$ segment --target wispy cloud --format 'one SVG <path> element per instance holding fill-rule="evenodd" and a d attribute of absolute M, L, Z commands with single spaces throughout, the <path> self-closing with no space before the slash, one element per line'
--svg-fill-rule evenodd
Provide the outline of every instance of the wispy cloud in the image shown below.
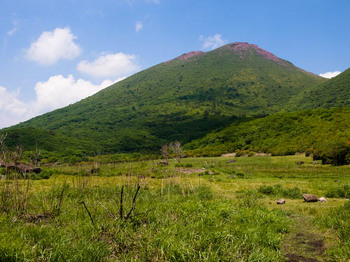
<path fill-rule="evenodd" d="M 67 27 L 65 28 L 57 28 L 53 31 L 43 32 L 37 40 L 31 44 L 29 48 L 26 52 L 26 57 L 30 60 L 37 62 L 43 65 L 50 65 L 55 63 L 62 59 L 73 59 L 79 56 L 81 52 L 81 49 L 74 41 L 77 37 L 72 34 L 71 29 Z"/>
<path fill-rule="evenodd" d="M 332 78 L 340 74 L 342 72 L 338 71 L 333 71 L 335 72 L 327 72 L 319 75 L 322 77 L 327 78 Z"/>
<path fill-rule="evenodd" d="M 17 20 L 13 20 L 12 23 L 13 26 L 11 30 L 6 33 L 8 34 L 6 35 L 11 36 L 18 30 L 19 26 L 19 22 Z"/>
<path fill-rule="evenodd" d="M 135 25 L 135 30 L 137 34 L 140 30 L 144 29 L 143 28 L 143 23 L 140 21 L 138 21 Z"/>
<path fill-rule="evenodd" d="M 205 37 L 201 35 L 199 39 L 202 43 L 203 42 L 202 48 L 205 50 L 211 49 L 212 50 L 217 48 L 225 44 L 227 41 L 223 39 L 221 34 L 215 34 L 215 35 L 207 37 Z"/>

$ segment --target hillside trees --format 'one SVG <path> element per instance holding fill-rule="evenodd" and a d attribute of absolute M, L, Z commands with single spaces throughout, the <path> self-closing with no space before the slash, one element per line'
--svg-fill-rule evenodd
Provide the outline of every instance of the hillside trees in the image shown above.
<path fill-rule="evenodd" d="M 318 149 L 314 150 L 313 155 L 313 159 L 316 160 L 321 160 L 323 164 L 342 165 L 350 164 L 350 141 L 345 142 L 341 140 L 330 140 L 332 141 L 327 141 L 321 145 Z"/>

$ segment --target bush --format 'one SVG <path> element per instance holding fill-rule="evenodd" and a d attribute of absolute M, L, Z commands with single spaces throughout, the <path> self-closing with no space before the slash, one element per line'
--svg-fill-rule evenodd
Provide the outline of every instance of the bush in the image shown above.
<path fill-rule="evenodd" d="M 341 165 L 350 164 L 350 146 L 349 144 L 339 140 L 334 140 L 336 141 L 332 141 L 325 143 L 315 150 L 313 154 L 313 160 L 321 160 L 323 165 L 324 164 Z"/>
<path fill-rule="evenodd" d="M 345 185 L 342 187 L 334 188 L 327 191 L 326 193 L 326 197 L 333 198 L 346 198 L 350 197 L 350 187 L 349 185 Z"/>
<path fill-rule="evenodd" d="M 235 174 L 237 175 L 237 177 L 241 178 L 245 178 L 245 174 L 243 172 L 239 172 Z"/>
<path fill-rule="evenodd" d="M 249 152 L 248 155 L 248 157 L 252 157 L 256 155 L 255 154 L 254 152 Z"/>
<path fill-rule="evenodd" d="M 278 197 L 282 197 L 294 199 L 300 198 L 302 195 L 302 194 L 301 190 L 297 187 L 291 188 L 284 188 L 279 184 L 277 184 L 273 186 L 269 186 L 263 185 L 259 187 L 258 192 L 259 192 L 265 195 L 269 195 Z"/>
<path fill-rule="evenodd" d="M 190 163 L 184 164 L 186 163 L 179 163 L 175 164 L 175 167 L 178 167 L 189 168 L 194 166 Z"/>
<path fill-rule="evenodd" d="M 306 148 L 305 155 L 306 157 L 310 157 L 308 156 L 313 155 L 314 151 L 314 149 L 312 148 L 308 148 L 307 150 Z"/>

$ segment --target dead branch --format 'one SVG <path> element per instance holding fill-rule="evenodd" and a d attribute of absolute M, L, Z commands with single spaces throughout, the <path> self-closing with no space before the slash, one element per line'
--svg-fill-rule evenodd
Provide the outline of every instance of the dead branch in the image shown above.
<path fill-rule="evenodd" d="M 79 204 L 83 204 L 85 208 L 85 209 L 87 212 L 94 227 L 95 225 L 95 224 L 90 212 L 89 211 L 84 201 L 80 202 L 77 203 Z"/>
<path fill-rule="evenodd" d="M 125 220 L 128 220 L 129 219 L 134 208 L 135 203 L 136 199 L 137 196 L 140 189 L 140 185 L 138 185 L 136 192 L 133 198 L 132 205 L 130 210 L 125 218 Z"/>
<path fill-rule="evenodd" d="M 109 215 L 110 216 L 114 219 L 116 219 L 116 217 L 104 206 L 101 202 L 97 201 L 106 211 Z"/>
<path fill-rule="evenodd" d="M 120 204 L 120 209 L 119 211 L 121 221 L 123 218 L 123 194 L 124 184 L 121 189 L 121 193 Z"/>

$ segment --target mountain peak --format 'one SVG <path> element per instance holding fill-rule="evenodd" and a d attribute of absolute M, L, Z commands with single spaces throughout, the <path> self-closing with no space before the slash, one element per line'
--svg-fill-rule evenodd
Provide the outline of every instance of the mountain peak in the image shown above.
<path fill-rule="evenodd" d="M 219 49 L 233 50 L 241 59 L 248 54 L 253 54 L 253 52 L 269 60 L 271 60 L 281 65 L 286 66 L 286 63 L 282 60 L 273 54 L 265 50 L 254 44 L 252 44 L 245 42 L 237 42 L 229 44 L 228 44 L 221 47 Z"/>

